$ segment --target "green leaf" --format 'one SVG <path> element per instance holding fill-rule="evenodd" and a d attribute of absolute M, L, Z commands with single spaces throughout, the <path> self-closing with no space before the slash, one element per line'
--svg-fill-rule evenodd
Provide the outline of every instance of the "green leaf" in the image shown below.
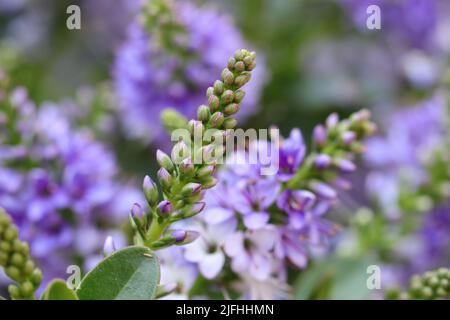
<path fill-rule="evenodd" d="M 68 288 L 66 283 L 64 280 L 60 279 L 55 279 L 47 285 L 47 286 L 41 297 L 41 300 L 78 300 L 78 298 L 75 292 L 69 288 Z"/>
<path fill-rule="evenodd" d="M 80 300 L 149 300 L 154 297 L 160 277 L 160 272 L 158 258 L 148 248 L 139 246 L 132 246 L 115 252 L 103 260 L 91 271 L 84 277 L 77 292 L 78 296 Z"/>
<path fill-rule="evenodd" d="M 369 276 L 366 271 L 368 266 L 372 264 L 369 259 L 363 258 L 359 259 L 338 257 L 334 256 L 322 261 L 317 261 L 304 272 L 302 274 L 296 284 L 297 291 L 296 296 L 297 299 L 342 299 L 346 300 L 361 299 L 367 298 L 370 292 L 366 285 L 366 281 Z"/>

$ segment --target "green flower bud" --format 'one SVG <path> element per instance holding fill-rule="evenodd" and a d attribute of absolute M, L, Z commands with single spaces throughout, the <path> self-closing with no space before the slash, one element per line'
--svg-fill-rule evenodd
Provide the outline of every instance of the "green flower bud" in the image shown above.
<path fill-rule="evenodd" d="M 180 113 L 176 110 L 171 108 L 167 108 L 162 111 L 160 116 L 162 124 L 166 131 L 170 134 L 175 130 L 178 129 L 183 128 L 187 129 L 188 125 L 188 122 L 186 118 Z"/>
<path fill-rule="evenodd" d="M 170 188 L 172 179 L 170 173 L 164 168 L 160 168 L 157 173 L 158 179 L 163 189 L 167 189 L 166 190 Z"/>
<path fill-rule="evenodd" d="M 234 129 L 237 125 L 238 121 L 234 118 L 229 118 L 225 119 L 225 120 L 223 124 L 224 129 Z"/>
<path fill-rule="evenodd" d="M 219 96 L 223 93 L 224 89 L 224 83 L 221 81 L 220 80 L 216 80 L 214 83 L 214 94 Z"/>
<path fill-rule="evenodd" d="M 214 174 L 216 167 L 213 165 L 206 165 L 197 170 L 196 176 L 200 179 L 206 178 L 211 176 Z"/>
<path fill-rule="evenodd" d="M 239 72 L 240 72 L 244 71 L 246 66 L 243 61 L 239 61 L 234 65 L 234 69 Z"/>
<path fill-rule="evenodd" d="M 222 124 L 224 121 L 224 114 L 221 112 L 215 112 L 211 117 L 209 123 L 212 128 L 219 128 Z"/>
<path fill-rule="evenodd" d="M 168 155 L 159 149 L 157 151 L 157 156 L 156 154 L 157 161 L 160 166 L 165 169 L 169 172 L 172 172 L 174 169 L 174 165 L 172 161 Z"/>
<path fill-rule="evenodd" d="M 193 175 L 195 167 L 194 166 L 190 157 L 189 157 L 185 159 L 184 159 L 180 165 L 179 168 L 181 174 L 186 177 L 189 177 Z"/>
<path fill-rule="evenodd" d="M 234 99 L 234 92 L 231 90 L 226 90 L 222 95 L 220 101 L 222 104 L 226 105 L 231 103 Z"/>
<path fill-rule="evenodd" d="M 236 90 L 234 94 L 234 102 L 239 104 L 240 103 L 242 102 L 245 96 L 245 92 L 241 90 Z"/>
<path fill-rule="evenodd" d="M 208 87 L 206 93 L 206 97 L 208 98 L 212 95 L 214 95 L 214 88 L 212 87 Z"/>
<path fill-rule="evenodd" d="M 144 194 L 148 203 L 150 207 L 153 207 L 157 203 L 159 196 L 158 188 L 151 178 L 147 175 L 146 175 L 143 181 L 143 188 Z"/>
<path fill-rule="evenodd" d="M 243 86 L 248 82 L 250 81 L 251 75 L 250 73 L 245 73 L 247 74 L 242 74 L 235 78 L 234 82 L 238 87 L 242 87 Z"/>
<path fill-rule="evenodd" d="M 4 210 L 0 208 L 0 224 L 1 228 L 0 237 L 0 265 L 4 267 L 5 273 L 10 278 L 18 283 L 18 286 L 14 285 L 9 285 L 9 291 L 12 299 L 34 299 L 34 292 L 39 287 L 42 277 L 36 277 L 35 274 L 41 274 L 40 270 L 36 269 L 32 260 L 30 259 L 28 245 L 25 243 L 20 241 L 18 237 L 18 232 L 16 226 L 12 224 L 11 220 Z"/>
<path fill-rule="evenodd" d="M 197 116 L 198 120 L 203 121 L 201 122 L 206 122 L 209 120 L 210 116 L 210 111 L 208 107 L 204 105 L 201 105 L 197 110 Z M 214 96 L 210 96 L 210 98 L 216 96 L 212 95 Z"/>
<path fill-rule="evenodd" d="M 229 70 L 230 68 L 230 70 L 234 68 L 236 61 L 236 59 L 232 57 L 232 59 L 231 57 L 228 61 L 228 65 L 227 66 Z"/>
<path fill-rule="evenodd" d="M 189 130 L 192 136 L 193 135 L 203 135 L 204 127 L 204 126 L 202 122 L 203 121 L 191 120 L 189 122 Z"/>
<path fill-rule="evenodd" d="M 218 182 L 218 180 L 217 179 L 213 177 L 210 177 L 202 181 L 202 188 L 205 190 L 214 187 Z"/>
<path fill-rule="evenodd" d="M 232 103 L 228 105 L 223 109 L 223 113 L 227 116 L 232 115 L 238 112 L 240 108 L 240 105 L 235 103 Z"/>
<path fill-rule="evenodd" d="M 208 99 L 208 104 L 211 110 L 211 112 L 214 112 L 218 110 L 220 105 L 220 103 L 219 98 L 215 95 L 211 95 Z"/>
<path fill-rule="evenodd" d="M 233 73 L 227 68 L 225 68 L 222 72 L 222 78 L 223 82 L 227 85 L 232 85 L 234 82 L 235 81 Z"/>
<path fill-rule="evenodd" d="M 247 70 L 250 71 L 254 70 L 255 66 L 256 68 L 256 63 L 257 62 L 253 61 L 247 66 Z"/>
<path fill-rule="evenodd" d="M 243 60 L 245 56 L 245 51 L 240 49 L 236 51 L 234 55 L 234 58 L 238 61 Z"/>
<path fill-rule="evenodd" d="M 198 183 L 188 183 L 182 188 L 181 193 L 184 196 L 190 196 L 198 194 L 202 189 L 202 185 Z"/>
<path fill-rule="evenodd" d="M 14 253 L 11 258 L 11 263 L 17 267 L 21 268 L 20 267 L 25 263 L 25 257 L 23 256 L 19 253 Z"/>
<path fill-rule="evenodd" d="M 250 56 L 246 56 L 243 60 L 243 61 L 247 67 L 253 63 L 254 62 L 254 58 L 253 58 Z"/>

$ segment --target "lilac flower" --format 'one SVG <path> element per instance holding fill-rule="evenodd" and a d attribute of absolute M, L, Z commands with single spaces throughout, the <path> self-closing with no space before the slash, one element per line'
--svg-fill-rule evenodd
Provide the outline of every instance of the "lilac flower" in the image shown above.
<path fill-rule="evenodd" d="M 269 225 L 257 230 L 249 230 L 245 232 L 239 231 L 230 236 L 227 240 L 224 247 L 226 253 L 232 260 L 231 265 L 234 272 L 239 273 L 248 271 L 252 276 L 254 278 L 261 281 L 267 280 L 272 272 L 272 261 L 273 257 L 271 253 L 275 245 L 277 237 L 277 231 L 275 227 Z"/>
<path fill-rule="evenodd" d="M 303 139 L 302 135 L 299 129 L 293 129 L 290 134 L 289 138 L 282 140 L 280 147 L 279 154 L 280 158 L 279 161 L 279 169 L 278 178 L 282 181 L 288 181 L 295 173 L 298 168 L 302 162 L 305 155 L 306 149 Z"/>
<path fill-rule="evenodd" d="M 222 249 L 225 242 L 236 229 L 237 225 L 237 221 L 234 219 L 229 219 L 219 224 L 209 225 L 205 225 L 200 228 L 201 237 L 196 241 L 186 246 L 184 254 L 186 259 L 191 262 L 197 263 L 201 274 L 208 279 L 213 279 L 222 271 L 225 261 L 225 256 Z"/>
<path fill-rule="evenodd" d="M 269 221 L 270 215 L 267 209 L 274 203 L 280 189 L 280 186 L 275 179 L 245 179 L 238 182 L 233 191 L 233 207 L 242 215 L 244 224 L 248 229 L 257 229 L 265 226 Z"/>
<path fill-rule="evenodd" d="M 383 28 L 388 30 L 388 35 L 394 35 L 400 40 L 414 47 L 421 48 L 426 47 L 432 44 L 433 36 L 437 22 L 439 6 L 440 0 L 408 0 L 396 2 L 385 0 L 341 0 L 344 6 L 350 13 L 356 25 L 362 30 L 367 30 L 366 26 L 366 22 L 368 15 L 366 11 L 370 5 L 378 5 L 381 10 Z"/>
<path fill-rule="evenodd" d="M 196 107 L 204 102 L 204 91 L 215 79 L 215 75 L 221 72 L 224 63 L 234 52 L 237 48 L 243 47 L 243 39 L 234 26 L 230 18 L 207 6 L 198 7 L 189 2 L 182 1 L 174 3 L 175 19 L 182 25 L 186 32 L 185 39 L 179 39 L 179 46 L 184 48 L 193 58 L 185 61 L 179 59 L 159 46 L 156 40 L 140 25 L 134 24 L 129 27 L 127 40 L 118 51 L 113 71 L 115 86 L 120 99 L 122 116 L 127 134 L 133 137 L 137 137 L 147 142 L 156 139 L 160 141 L 164 138 L 162 128 L 159 122 L 159 114 L 164 108 L 173 107 L 191 119 L 196 113 Z M 246 98 L 237 117 L 242 119 L 255 112 L 256 105 L 264 80 L 264 68 L 258 67 L 248 88 Z"/>
<path fill-rule="evenodd" d="M 301 233 L 299 230 L 295 230 L 288 227 L 280 229 L 280 233 L 276 243 L 274 251 L 275 255 L 278 259 L 285 259 L 291 263 L 298 268 L 302 269 L 306 267 L 308 260 L 308 250 L 306 241 L 300 237 Z"/>
<path fill-rule="evenodd" d="M 161 278 L 160 283 L 163 285 L 176 284 L 176 289 L 174 293 L 166 297 L 166 299 L 188 299 L 188 293 L 194 284 L 198 274 L 198 270 L 195 264 L 190 262 L 185 259 L 181 247 L 171 246 L 171 247 L 158 251 L 158 255 L 161 265 Z"/>
<path fill-rule="evenodd" d="M 202 220 L 209 224 L 213 225 L 222 223 L 234 217 L 236 213 L 235 213 L 232 202 L 230 200 L 233 194 L 231 190 L 234 186 L 236 178 L 230 173 L 225 171 L 221 171 L 218 176 L 220 183 L 211 189 L 206 192 L 205 197 L 205 202 L 207 205 L 205 209 L 201 214 Z"/>
<path fill-rule="evenodd" d="M 302 238 L 307 239 L 310 244 L 318 245 L 322 243 L 322 240 L 334 235 L 336 230 L 336 225 L 321 217 L 329 211 L 330 203 L 325 201 L 317 201 L 314 194 L 305 190 L 285 190 L 280 196 L 277 201 L 277 206 L 288 214 L 288 226 L 294 230 L 301 231 Z"/>
<path fill-rule="evenodd" d="M 0 172 L 5 173 L 0 180 L 0 205 L 8 211 L 18 225 L 23 239 L 30 243 L 30 250 L 44 271 L 45 283 L 50 277 L 64 276 L 67 265 L 72 264 L 75 256 L 88 260 L 99 255 L 109 229 L 125 219 L 129 203 L 140 199 L 140 195 L 132 188 L 115 181 L 118 172 L 113 155 L 100 143 L 94 140 L 89 131 L 73 129 L 58 105 L 44 104 L 37 111 L 32 103 L 28 101 L 24 91 L 16 90 L 9 97 L 10 101 L 19 113 L 19 117 L 6 119 L 11 125 L 12 130 L 0 130 L 1 149 L 21 146 L 25 152 L 19 156 L 13 156 L 14 160 L 0 158 Z M 104 225 L 105 229 L 96 228 L 95 225 Z"/>
<path fill-rule="evenodd" d="M 364 157 L 372 169 L 366 183 L 369 194 L 378 198 L 388 214 L 397 216 L 397 196 L 400 191 L 400 180 L 405 179 L 413 189 L 428 179 L 423 167 L 424 159 L 430 157 L 435 149 L 440 146 L 445 138 L 446 125 L 445 120 L 445 101 L 438 95 L 416 106 L 409 107 L 396 112 L 388 118 L 386 127 L 387 131 L 384 137 L 371 138 L 367 142 L 367 152 Z"/>
<path fill-rule="evenodd" d="M 425 244 L 422 256 L 425 258 L 419 260 L 427 261 L 428 266 L 424 270 L 436 267 L 442 265 L 448 265 L 450 261 L 450 256 L 449 252 L 450 244 L 450 208 L 441 206 L 436 208 L 426 216 L 422 229 L 420 233 Z"/>

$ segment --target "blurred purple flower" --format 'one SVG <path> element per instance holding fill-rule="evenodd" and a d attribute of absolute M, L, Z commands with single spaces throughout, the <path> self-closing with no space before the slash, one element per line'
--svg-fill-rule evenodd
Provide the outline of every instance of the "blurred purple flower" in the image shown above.
<path fill-rule="evenodd" d="M 120 100 L 122 116 L 127 134 L 141 139 L 145 142 L 164 139 L 163 131 L 159 119 L 159 114 L 164 108 L 174 107 L 190 118 L 195 116 L 197 107 L 205 101 L 204 91 L 215 79 L 224 67 L 223 62 L 239 48 L 246 47 L 240 34 L 233 24 L 230 18 L 207 6 L 198 7 L 191 3 L 183 1 L 175 3 L 174 9 L 177 21 L 183 25 L 187 33 L 188 41 L 181 43 L 195 57 L 185 62 L 179 60 L 174 56 L 164 51 L 141 26 L 136 23 L 130 26 L 127 40 L 117 52 L 113 73 L 116 90 Z M 246 96 L 238 116 L 243 119 L 256 111 L 256 106 L 264 81 L 265 69 L 259 64 L 246 91 Z"/>
<path fill-rule="evenodd" d="M 369 31 L 366 26 L 366 22 L 368 17 L 367 8 L 371 5 L 379 5 L 381 12 L 382 27 L 388 36 L 394 36 L 405 42 L 410 46 L 420 48 L 429 46 L 434 39 L 432 39 L 435 29 L 438 16 L 438 6 L 439 0 L 406 0 L 402 1 L 376 0 L 340 0 L 344 7 L 351 15 L 355 25 L 363 31 L 365 30 Z"/>
<path fill-rule="evenodd" d="M 72 128 L 62 109 L 58 105 L 44 104 L 38 109 L 27 99 L 26 92 L 14 90 L 9 99 L 19 116 L 7 119 L 14 129 L 0 129 L 1 150 L 11 147 L 22 147 L 25 153 L 7 158 L 0 157 L 0 206 L 6 208 L 20 228 L 20 233 L 24 240 L 29 241 L 31 254 L 37 259 L 39 266 L 43 269 L 45 280 L 58 276 L 64 276 L 67 266 L 73 263 L 75 257 L 87 260 L 100 254 L 105 239 L 109 230 L 125 219 L 127 215 L 129 203 L 141 199 L 140 192 L 116 181 L 118 170 L 113 155 L 100 143 L 94 140 L 89 131 Z M 98 228 L 99 224 L 105 227 Z"/>
<path fill-rule="evenodd" d="M 421 232 L 425 244 L 423 256 L 425 256 L 421 260 L 426 261 L 429 265 L 428 269 L 435 268 L 439 266 L 448 266 L 450 262 L 450 208 L 446 207 L 438 207 L 426 216 Z"/>
<path fill-rule="evenodd" d="M 365 160 L 372 169 L 367 178 L 366 184 L 368 192 L 380 201 L 388 215 L 393 217 L 398 216 L 397 199 L 401 179 L 407 179 L 409 185 L 413 188 L 426 181 L 427 177 L 423 165 L 423 160 L 431 156 L 436 147 L 440 146 L 445 138 L 446 125 L 445 120 L 445 102 L 440 95 L 436 96 L 416 106 L 406 107 L 392 114 L 385 122 L 386 131 L 385 135 L 372 138 L 367 141 L 367 151 L 365 155 Z"/>

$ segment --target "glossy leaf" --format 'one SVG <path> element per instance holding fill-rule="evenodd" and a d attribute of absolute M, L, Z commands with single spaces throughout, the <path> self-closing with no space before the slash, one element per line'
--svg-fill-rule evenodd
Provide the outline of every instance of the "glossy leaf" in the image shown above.
<path fill-rule="evenodd" d="M 148 300 L 154 297 L 160 277 L 159 263 L 157 258 L 147 247 L 133 246 L 115 252 L 102 261 L 90 272 L 84 277 L 77 292 L 78 296 L 81 300 Z"/>
<path fill-rule="evenodd" d="M 73 290 L 69 288 L 64 280 L 60 279 L 55 279 L 47 285 L 47 286 L 41 297 L 41 300 L 78 300 L 78 298 L 76 294 Z"/>

